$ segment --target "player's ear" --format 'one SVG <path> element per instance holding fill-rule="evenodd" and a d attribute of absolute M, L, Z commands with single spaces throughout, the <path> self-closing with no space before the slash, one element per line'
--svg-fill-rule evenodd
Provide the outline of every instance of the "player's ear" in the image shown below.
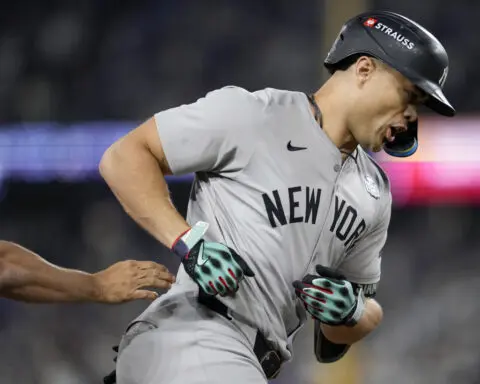
<path fill-rule="evenodd" d="M 354 65 L 355 73 L 358 84 L 362 86 L 372 77 L 374 72 L 378 69 L 378 64 L 374 58 L 367 56 L 362 56 L 357 59 Z"/>

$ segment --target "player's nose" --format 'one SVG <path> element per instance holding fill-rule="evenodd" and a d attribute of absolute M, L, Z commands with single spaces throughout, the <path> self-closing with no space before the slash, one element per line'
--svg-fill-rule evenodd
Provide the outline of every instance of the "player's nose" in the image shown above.
<path fill-rule="evenodd" d="M 417 108 L 415 105 L 409 104 L 405 111 L 404 112 L 404 118 L 405 118 L 407 122 L 412 122 L 418 120 L 418 115 Z"/>

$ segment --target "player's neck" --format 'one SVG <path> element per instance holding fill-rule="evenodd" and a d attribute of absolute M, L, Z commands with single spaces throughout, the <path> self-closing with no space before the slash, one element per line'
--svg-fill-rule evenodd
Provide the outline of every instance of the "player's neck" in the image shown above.
<path fill-rule="evenodd" d="M 347 109 L 345 97 L 342 94 L 342 89 L 332 77 L 314 94 L 314 98 L 321 112 L 321 127 L 329 138 L 340 151 L 344 159 L 357 148 L 357 143 L 352 136 L 348 128 L 348 122 L 346 113 Z"/>

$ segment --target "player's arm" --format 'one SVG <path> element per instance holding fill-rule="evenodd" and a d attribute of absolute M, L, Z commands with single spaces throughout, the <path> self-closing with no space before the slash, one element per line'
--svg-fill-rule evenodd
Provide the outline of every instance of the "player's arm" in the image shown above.
<path fill-rule="evenodd" d="M 153 299 L 158 296 L 155 292 L 140 288 L 169 288 L 174 278 L 163 265 L 151 262 L 123 261 L 115 264 L 105 270 L 92 274 L 76 270 L 62 268 L 52 264 L 31 251 L 16 244 L 5 241 L 0 241 L 0 296 L 17 300 L 32 302 L 86 302 L 119 303 L 136 299 Z"/>
<path fill-rule="evenodd" d="M 374 299 L 370 298 L 366 298 L 364 304 L 363 313 L 359 319 L 353 327 L 343 325 L 335 326 L 322 323 L 321 326 L 321 331 L 326 338 L 331 342 L 338 345 L 351 345 L 361 340 L 376 329 L 380 324 L 383 318 L 383 311 L 379 303 Z"/>
<path fill-rule="evenodd" d="M 336 270 L 320 266 L 315 267 L 317 274 L 305 276 L 303 280 L 294 282 L 297 295 L 303 302 L 307 310 L 316 321 L 315 334 L 315 352 L 319 362 L 333 362 L 342 357 L 348 350 L 351 345 L 361 340 L 377 328 L 383 317 L 383 311 L 378 302 L 373 299 L 376 293 L 376 287 L 380 278 L 381 260 L 380 253 L 385 244 L 390 220 L 391 208 L 391 197 L 389 197 L 373 230 L 365 235 L 348 253 L 344 263 Z"/>
<path fill-rule="evenodd" d="M 345 276 L 347 282 L 352 285 L 355 294 L 359 304 L 357 318 L 353 327 L 344 325 L 336 326 L 332 326 L 325 323 L 321 324 L 321 329 L 326 338 L 333 343 L 349 345 L 356 343 L 365 337 L 377 328 L 383 319 L 383 311 L 379 303 L 372 298 L 376 295 L 376 288 L 380 278 L 381 270 L 381 253 L 386 243 L 391 214 L 391 196 L 390 192 L 379 218 L 377 224 L 372 231 L 368 233 L 349 251 L 345 260 L 339 267 L 337 272 L 341 275 Z"/>
<path fill-rule="evenodd" d="M 169 175 L 179 175 L 198 172 L 230 173 L 237 165 L 240 169 L 247 156 L 245 152 L 251 149 L 251 144 L 244 139 L 250 127 L 250 103 L 247 92 L 235 87 L 228 87 L 213 92 L 193 103 L 159 112 L 110 146 L 102 157 L 99 168 L 100 173 L 126 211 L 136 222 L 167 247 L 171 248 L 180 235 L 189 229 L 189 225 L 177 211 L 171 201 L 165 177 Z"/>
<path fill-rule="evenodd" d="M 351 283 L 346 277 L 335 270 L 317 264 L 315 275 L 307 275 L 300 281 L 293 282 L 297 295 L 302 301 L 307 311 L 315 321 L 315 332 L 314 347 L 317 360 L 324 363 L 337 361 L 346 353 L 351 345 L 359 341 L 376 329 L 383 319 L 383 312 L 379 304 L 371 297 L 364 296 L 371 296 L 374 288 L 375 284 L 366 285 Z"/>
<path fill-rule="evenodd" d="M 235 291 L 244 275 L 253 275 L 252 271 L 248 268 L 234 251 L 222 245 L 201 247 L 208 222 L 191 227 L 177 211 L 171 201 L 165 176 L 201 172 L 231 174 L 240 169 L 248 159 L 248 153 L 252 147 L 251 143 L 243 143 L 251 125 L 249 121 L 252 117 L 251 102 L 246 91 L 233 87 L 212 92 L 194 103 L 174 108 L 158 113 L 112 145 L 104 154 L 100 163 L 100 172 L 103 177 L 125 210 L 136 222 L 167 247 L 175 252 L 181 259 L 186 271 L 208 294 L 225 294 L 229 291 Z M 205 259 L 211 260 L 214 280 L 202 273 L 196 262 L 200 254 L 209 252 Z M 233 280 L 230 272 L 217 271 L 215 267 L 215 258 L 221 259 L 223 253 L 232 261 L 231 265 L 223 264 L 234 272 Z"/>
<path fill-rule="evenodd" d="M 376 300 L 372 299 L 367 299 L 364 312 L 357 324 L 353 327 L 337 326 L 330 326 L 315 319 L 314 336 L 314 350 L 317 361 L 324 363 L 329 363 L 337 361 L 347 353 L 351 345 L 359 341 L 376 329 L 381 322 L 383 317 L 383 313 L 382 309 Z"/>
<path fill-rule="evenodd" d="M 157 129 L 155 118 L 152 117 L 109 147 L 102 158 L 99 169 L 102 176 L 127 213 L 141 226 L 165 246 L 171 248 L 173 244 L 180 234 L 186 232 L 190 227 L 183 217 L 178 212 L 171 201 L 165 175 L 171 175 L 172 171 L 166 157 Z"/>

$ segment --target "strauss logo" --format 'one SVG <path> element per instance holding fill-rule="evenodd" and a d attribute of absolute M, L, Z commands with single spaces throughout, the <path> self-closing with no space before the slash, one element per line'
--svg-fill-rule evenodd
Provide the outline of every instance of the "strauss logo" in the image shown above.
<path fill-rule="evenodd" d="M 362 24 L 369 28 L 373 28 L 379 30 L 399 42 L 409 50 L 413 49 L 415 46 L 414 42 L 413 42 L 400 33 L 394 30 L 388 26 L 380 22 L 376 18 L 370 17 Z"/>

